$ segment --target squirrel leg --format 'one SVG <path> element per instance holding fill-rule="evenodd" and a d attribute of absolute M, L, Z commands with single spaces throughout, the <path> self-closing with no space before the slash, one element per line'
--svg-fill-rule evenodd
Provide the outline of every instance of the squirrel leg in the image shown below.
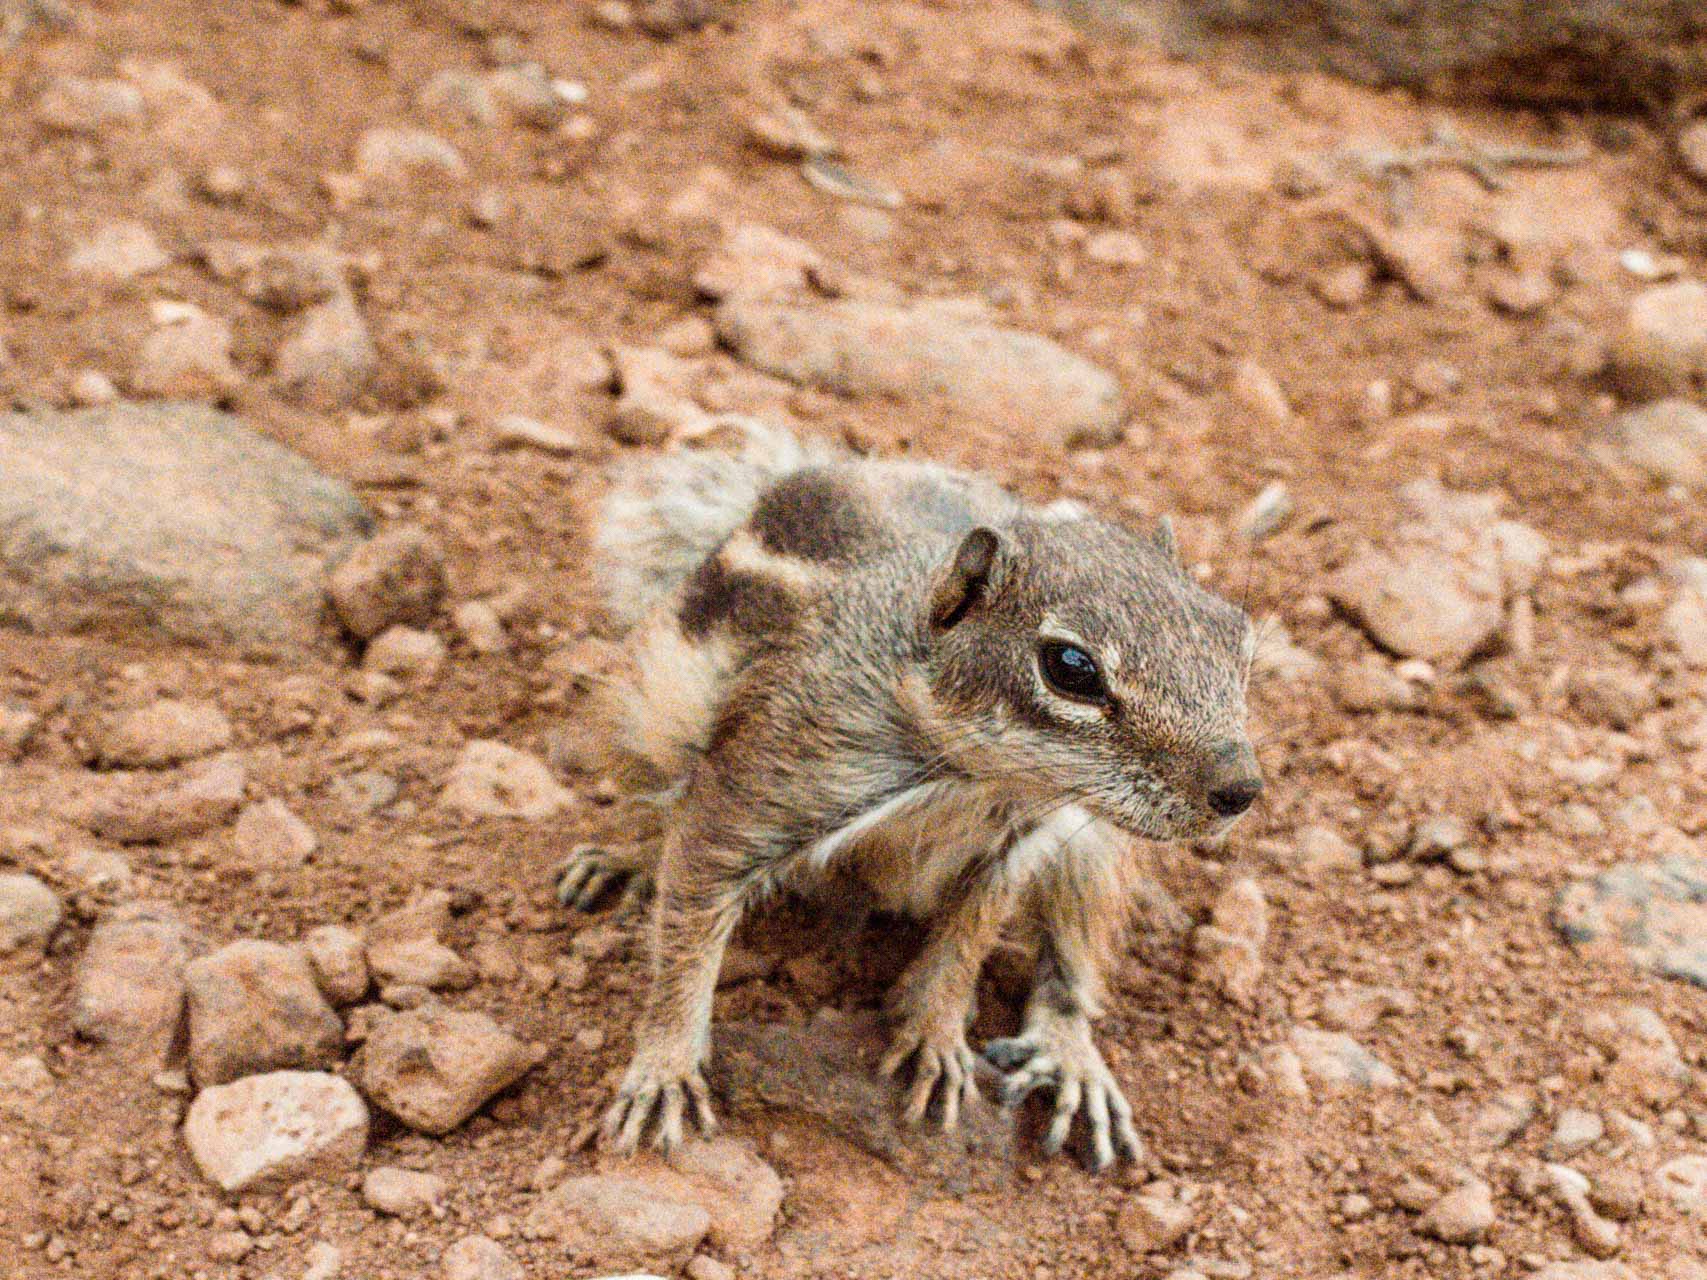
<path fill-rule="evenodd" d="M 956 1128 L 962 1108 L 975 1102 L 974 1059 L 966 1039 L 978 974 L 1015 906 L 1016 895 L 1009 878 L 989 871 L 970 884 L 937 921 L 923 950 L 906 970 L 891 995 L 891 1013 L 898 1024 L 889 1049 L 879 1065 L 882 1075 L 892 1076 L 909 1060 L 913 1065 L 905 1118 L 912 1125 L 922 1121 L 934 1096 L 941 1097 L 941 1126 L 945 1132 Z"/>
<path fill-rule="evenodd" d="M 1095 1044 L 1091 1023 L 1100 1010 L 1102 962 L 1116 944 L 1125 915 L 1121 850 L 1090 827 L 1067 843 L 1040 879 L 1032 896 L 1042 916 L 1044 934 L 1021 1034 L 989 1042 L 983 1053 L 987 1060 L 1006 1074 L 1002 1089 L 1002 1103 L 1013 1106 L 1038 1087 L 1055 1091 L 1054 1112 L 1043 1145 L 1051 1156 L 1063 1148 L 1076 1118 L 1084 1114 L 1092 1169 L 1102 1172 L 1118 1157 L 1135 1163 L 1143 1158 L 1143 1146 L 1133 1126 L 1131 1106 Z"/>
<path fill-rule="evenodd" d="M 682 1142 L 688 1111 L 707 1136 L 716 1131 L 716 1123 L 702 1066 L 709 1047 L 711 1007 L 724 951 L 746 905 L 752 881 L 748 862 L 691 834 L 668 840 L 660 865 L 650 933 L 652 990 L 636 1031 L 636 1053 L 603 1122 L 603 1139 L 621 1154 L 633 1154 L 655 1120 L 653 1145 L 665 1151 Z"/>

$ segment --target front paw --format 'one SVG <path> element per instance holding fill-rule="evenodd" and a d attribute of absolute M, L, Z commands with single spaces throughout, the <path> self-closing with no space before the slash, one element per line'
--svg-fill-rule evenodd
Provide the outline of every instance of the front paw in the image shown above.
<path fill-rule="evenodd" d="M 1143 1145 L 1133 1126 L 1131 1107 L 1093 1042 L 1088 1021 L 1082 1017 L 1036 1023 L 1019 1036 L 991 1041 L 984 1049 L 984 1058 L 1005 1074 L 1001 1094 L 1003 1105 L 1016 1105 L 1037 1088 L 1053 1088 L 1056 1098 L 1053 1116 L 1042 1146 L 1050 1156 L 1063 1149 L 1076 1117 L 1083 1109 L 1090 1142 L 1089 1164 L 1098 1173 L 1108 1168 L 1117 1156 L 1134 1164 L 1143 1159 Z"/>
<path fill-rule="evenodd" d="M 655 1119 L 651 1145 L 664 1153 L 681 1144 L 684 1138 L 684 1123 L 691 1105 L 693 1119 L 708 1138 L 718 1130 L 709 1092 L 697 1055 L 667 1049 L 649 1052 L 643 1047 L 636 1055 L 602 1123 L 602 1143 L 623 1156 L 634 1154 Z"/>
<path fill-rule="evenodd" d="M 652 879 L 638 868 L 632 856 L 625 856 L 596 845 L 581 844 L 574 847 L 557 870 L 554 880 L 555 895 L 561 905 L 582 911 L 591 911 L 608 892 L 619 887 L 623 889 L 621 904 L 625 910 L 643 903 L 652 893 Z"/>
<path fill-rule="evenodd" d="M 907 1124 L 917 1125 L 925 1118 L 933 1098 L 940 1096 L 941 1129 L 946 1132 L 956 1129 L 963 1107 L 971 1108 L 978 1096 L 974 1075 L 975 1061 L 961 1025 L 935 1026 L 909 1021 L 897 1032 L 878 1069 L 885 1078 L 893 1076 L 910 1060 L 913 1064 L 910 1091 L 904 1114 Z"/>

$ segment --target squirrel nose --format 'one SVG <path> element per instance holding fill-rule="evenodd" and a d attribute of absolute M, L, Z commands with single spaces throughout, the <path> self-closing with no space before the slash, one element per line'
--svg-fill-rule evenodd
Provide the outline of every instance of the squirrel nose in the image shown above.
<path fill-rule="evenodd" d="M 1263 780 L 1252 749 L 1248 743 L 1240 741 L 1228 744 L 1214 753 L 1206 781 L 1207 800 L 1212 811 L 1220 817 L 1230 818 L 1241 814 L 1251 807 L 1263 790 Z"/>

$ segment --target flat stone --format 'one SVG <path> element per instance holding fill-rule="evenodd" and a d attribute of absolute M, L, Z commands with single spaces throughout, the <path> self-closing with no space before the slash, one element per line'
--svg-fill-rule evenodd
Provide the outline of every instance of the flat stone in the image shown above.
<path fill-rule="evenodd" d="M 0 763 L 10 763 L 22 757 L 33 741 L 41 723 L 41 716 L 28 708 L 0 703 Z"/>
<path fill-rule="evenodd" d="M 678 1272 L 710 1229 L 710 1215 L 699 1204 L 666 1196 L 651 1184 L 626 1177 L 597 1175 L 570 1179 L 540 1198 L 525 1222 L 531 1235 L 555 1242 L 569 1258 L 598 1267 L 654 1267 L 670 1275 Z"/>
<path fill-rule="evenodd" d="M 152 1070 L 164 1064 L 182 1025 L 185 1003 L 184 968 L 202 947 L 202 941 L 170 909 L 160 904 L 143 902 L 125 905 L 95 927 L 77 967 L 72 1022 L 78 1034 Z"/>
<path fill-rule="evenodd" d="M 356 173 L 372 187 L 383 190 L 397 190 L 413 188 L 438 189 L 450 183 L 459 183 L 469 175 L 467 163 L 455 147 L 443 139 L 423 130 L 404 128 L 376 127 L 365 132 L 358 141 L 356 151 Z"/>
<path fill-rule="evenodd" d="M 1276 377 L 1261 365 L 1251 360 L 1242 360 L 1235 367 L 1229 391 L 1237 407 L 1254 416 L 1261 425 L 1272 428 L 1284 426 L 1292 419 L 1291 409 L 1283 388 Z"/>
<path fill-rule="evenodd" d="M 557 781 L 543 760 L 499 742 L 482 740 L 470 742 L 459 756 L 442 794 L 443 804 L 469 818 L 516 818 L 537 821 L 552 817 L 573 803 L 573 795 Z"/>
<path fill-rule="evenodd" d="M 200 1087 L 222 1084 L 245 1075 L 290 1068 L 321 1068 L 336 1065 L 343 1053 L 343 1025 L 318 988 L 308 959 L 298 948 L 262 941 L 239 941 L 192 962 L 183 970 L 190 1015 L 189 1063 L 193 1077 Z"/>
<path fill-rule="evenodd" d="M 1707 121 L 1699 117 L 1679 128 L 1675 140 L 1675 145 L 1679 159 L 1685 170 L 1699 182 L 1707 183 Z"/>
<path fill-rule="evenodd" d="M 230 325 L 223 319 L 192 308 L 191 312 L 155 327 L 144 340 L 138 352 L 129 387 L 136 397 L 169 400 L 216 400 L 238 389 L 244 380 L 231 358 L 233 337 Z"/>
<path fill-rule="evenodd" d="M 1262 952 L 1268 933 L 1267 902 L 1257 881 L 1244 877 L 1230 884 L 1218 897 L 1212 909 L 1211 924 L 1198 929 L 1194 936 L 1194 948 L 1210 979 L 1225 998 L 1244 1008 L 1253 1007 L 1264 970 Z"/>
<path fill-rule="evenodd" d="M 1535 1094 L 1531 1090 L 1522 1088 L 1509 1088 L 1502 1091 L 1476 1111 L 1470 1122 L 1469 1130 L 1472 1138 L 1479 1146 L 1490 1149 L 1497 1149 L 1507 1145 L 1518 1137 L 1537 1115 L 1539 1108 Z"/>
<path fill-rule="evenodd" d="M 391 626 L 372 639 L 363 656 L 363 668 L 406 680 L 423 682 L 430 681 L 440 670 L 447 655 L 445 642 L 431 632 L 407 626 Z"/>
<path fill-rule="evenodd" d="M 252 865 L 298 867 L 305 865 L 319 848 L 319 840 L 315 832 L 280 799 L 275 797 L 246 807 L 239 814 L 234 831 L 235 842 L 238 854 Z"/>
<path fill-rule="evenodd" d="M 1473 1180 L 1443 1196 L 1423 1214 L 1417 1225 L 1420 1234 L 1451 1244 L 1468 1245 L 1478 1243 L 1496 1223 L 1496 1215 L 1490 1186 L 1478 1180 Z"/>
<path fill-rule="evenodd" d="M 1707 987 L 1707 858 L 1680 855 L 1651 861 L 1618 863 L 1589 880 L 1572 882 L 1561 891 L 1552 909 L 1553 924 L 1567 940 L 1602 958 L 1621 960 L 1645 971 Z"/>
<path fill-rule="evenodd" d="M 1325 995 L 1322 1000 L 1321 1019 L 1330 1030 L 1348 1033 L 1361 1033 L 1370 1030 L 1386 1015 L 1409 1015 L 1416 1011 L 1417 1001 L 1410 993 L 1397 988 L 1354 985 L 1339 988 Z"/>
<path fill-rule="evenodd" d="M 122 768 L 158 768 L 176 765 L 221 751 L 230 746 L 234 735 L 233 725 L 217 705 L 210 702 L 173 699 L 162 699 L 118 714 L 103 725 L 95 742 L 101 764 Z"/>
<path fill-rule="evenodd" d="M 120 283 L 164 269 L 172 261 L 145 224 L 131 221 L 108 224 L 73 251 L 67 261 L 67 268 L 75 273 L 93 277 L 108 283 Z"/>
<path fill-rule="evenodd" d="M 68 879 L 80 890 L 97 897 L 110 900 L 128 897 L 134 885 L 134 875 L 129 861 L 122 852 L 98 848 L 85 847 L 72 850 L 65 855 L 63 870 Z"/>
<path fill-rule="evenodd" d="M 227 822 L 237 811 L 243 800 L 247 774 L 240 761 L 226 754 L 186 769 L 174 780 L 138 795 L 111 796 L 97 803 L 90 815 L 90 828 L 98 835 L 123 843 L 157 843 L 201 834 Z"/>
<path fill-rule="evenodd" d="M 525 1271 L 519 1262 L 496 1241 L 484 1236 L 466 1236 L 451 1245 L 445 1252 L 442 1262 L 444 1280 L 525 1280 Z"/>
<path fill-rule="evenodd" d="M 1464 291 L 1468 280 L 1467 245 L 1463 234 L 1451 228 L 1417 221 L 1403 228 L 1383 229 L 1373 237 L 1376 250 L 1383 266 L 1401 281 L 1412 295 L 1421 301 L 1435 303 L 1444 301 Z"/>
<path fill-rule="evenodd" d="M 1425 701 L 1424 693 L 1416 685 L 1397 674 L 1387 660 L 1377 655 L 1367 655 L 1335 669 L 1333 689 L 1336 700 L 1342 709 L 1359 714 L 1384 710 L 1412 711 L 1421 709 Z"/>
<path fill-rule="evenodd" d="M 107 375 L 96 369 L 84 369 L 74 376 L 68 386 L 68 397 L 75 407 L 98 407 L 112 404 L 121 399 L 118 389 Z"/>
<path fill-rule="evenodd" d="M 57 896 L 49 886 L 32 874 L 0 874 L 0 958 L 29 960 L 42 958 L 63 917 L 63 908 Z"/>
<path fill-rule="evenodd" d="M 1612 423 L 1606 439 L 1615 457 L 1655 481 L 1698 489 L 1707 486 L 1707 409 L 1679 397 L 1667 397 L 1620 414 Z"/>
<path fill-rule="evenodd" d="M 808 274 L 824 267 L 824 258 L 811 246 L 760 224 L 742 222 L 728 229 L 718 250 L 704 262 L 694 276 L 694 286 L 704 296 L 718 300 L 740 293 L 752 297 L 784 297 L 804 293 L 808 284 Z"/>
<path fill-rule="evenodd" d="M 454 951 L 436 940 L 424 937 L 371 942 L 367 949 L 368 964 L 377 981 L 383 984 L 403 984 L 419 986 L 431 990 L 461 990 L 473 985 L 476 975 L 474 968 Z"/>
<path fill-rule="evenodd" d="M 579 438 L 571 432 L 519 414 L 507 414 L 497 419 L 493 425 L 496 444 L 503 448 L 532 448 L 557 456 L 573 456 L 585 448 Z"/>
<path fill-rule="evenodd" d="M 782 1181 L 773 1168 L 742 1142 L 723 1136 L 687 1142 L 669 1154 L 663 1161 L 652 1158 L 621 1168 L 620 1175 L 650 1185 L 661 1197 L 699 1205 L 709 1216 L 708 1240 L 720 1249 L 747 1249 L 764 1243 L 774 1232 L 784 1196 Z"/>
<path fill-rule="evenodd" d="M 1680 1210 L 1691 1215 L 1707 1215 L 1707 1155 L 1691 1154 L 1674 1158 L 1655 1170 L 1654 1181 L 1660 1191 Z"/>
<path fill-rule="evenodd" d="M 449 69 L 437 73 L 418 90 L 415 97 L 416 106 L 424 113 L 439 117 L 446 122 L 465 125 L 488 126 L 497 123 L 499 114 L 495 98 L 484 79 L 476 73 L 458 69 Z"/>
<path fill-rule="evenodd" d="M 1548 1152 L 1553 1159 L 1570 1159 L 1600 1140 L 1605 1134 L 1604 1122 L 1598 1113 L 1580 1108 L 1570 1108 L 1561 1112 L 1557 1118 L 1548 1143 Z"/>
<path fill-rule="evenodd" d="M 142 123 L 145 117 L 145 102 L 140 89 L 122 80 L 65 75 L 50 81 L 36 101 L 33 114 L 38 123 L 61 132 L 98 136 L 115 129 L 131 127 Z"/>
<path fill-rule="evenodd" d="M 1115 1223 L 1117 1233 L 1130 1252 L 1137 1257 L 1169 1250 L 1181 1240 L 1190 1229 L 1196 1216 L 1193 1206 L 1169 1196 L 1153 1194 L 1140 1194 L 1127 1199 L 1121 1207 Z"/>
<path fill-rule="evenodd" d="M 46 633 L 104 629 L 134 639 L 139 626 L 178 640 L 262 650 L 301 648 L 319 636 L 324 564 L 367 532 L 370 517 L 350 489 L 245 426 L 240 419 L 197 406 L 129 404 L 89 410 L 0 414 L 0 526 L 9 530 L 0 561 L 0 622 Z"/>
<path fill-rule="evenodd" d="M 1603 1261 L 1557 1262 L 1543 1267 L 1532 1274 L 1531 1280 L 1642 1280 L 1641 1276 L 1623 1263 Z"/>
<path fill-rule="evenodd" d="M 1674 599 L 1666 608 L 1661 619 L 1661 632 L 1687 667 L 1697 670 L 1707 668 L 1707 597 L 1691 586 L 1680 589 Z"/>
<path fill-rule="evenodd" d="M 517 123 L 541 130 L 552 129 L 563 123 L 570 111 L 570 102 L 556 87 L 545 70 L 538 63 L 522 63 L 498 68 L 488 73 L 485 79 L 485 86 L 499 109 Z"/>
<path fill-rule="evenodd" d="M 698 367 L 659 348 L 619 346 L 610 352 L 618 394 L 607 428 L 614 439 L 631 445 L 657 445 L 676 437 L 691 437 L 709 430 L 714 418 L 696 403 L 692 393 Z"/>
<path fill-rule="evenodd" d="M 425 1007 L 387 1016 L 374 1023 L 359 1059 L 359 1081 L 364 1092 L 375 1104 L 415 1130 L 432 1134 L 445 1134 L 461 1124 L 492 1096 L 513 1084 L 537 1062 L 537 1053 L 483 1014 Z"/>
<path fill-rule="evenodd" d="M 1253 542 L 1262 541 L 1279 531 L 1291 518 L 1295 509 L 1295 503 L 1287 486 L 1282 481 L 1274 481 L 1264 487 L 1241 512 L 1236 521 L 1236 525 L 1242 535 Z"/>
<path fill-rule="evenodd" d="M 1307 874 L 1325 873 L 1359 868 L 1362 864 L 1362 855 L 1356 846 L 1332 829 L 1324 826 L 1311 826 L 1299 831 L 1296 840 L 1295 857 L 1299 868 Z"/>
<path fill-rule="evenodd" d="M 761 298 L 737 292 L 720 304 L 715 317 L 720 337 L 739 357 L 760 370 L 799 384 L 854 397 L 877 396 L 947 403 L 966 422 L 1011 438 L 1036 440 L 1055 447 L 1108 445 L 1120 438 L 1126 413 L 1119 385 L 1108 373 L 1041 336 L 1008 329 L 949 306 L 921 304 L 905 307 L 853 300 L 813 303 Z"/>
<path fill-rule="evenodd" d="M 1612 341 L 1610 355 L 1613 378 L 1623 393 L 1637 400 L 1651 400 L 1669 396 L 1687 396 L 1707 385 L 1707 283 L 1689 280 L 1649 287 L 1631 301 L 1623 323 Z"/>
<path fill-rule="evenodd" d="M 203 1090 L 190 1107 L 183 1130 L 190 1152 L 203 1175 L 227 1192 L 283 1185 L 309 1178 L 336 1180 L 358 1166 L 365 1149 L 368 1131 L 367 1111 L 355 1089 L 339 1076 L 321 1072 L 281 1071 L 249 1077 Z"/>
<path fill-rule="evenodd" d="M 489 654 L 502 653 L 508 649 L 509 641 L 501 618 L 489 602 L 474 599 L 457 606 L 452 615 L 453 623 L 465 643 L 477 654 Z"/>
<path fill-rule="evenodd" d="M 1292 1032 L 1290 1043 L 1309 1079 L 1331 1092 L 1359 1088 L 1389 1088 L 1400 1083 L 1394 1072 L 1355 1040 L 1344 1034 L 1297 1027 Z"/>
<path fill-rule="evenodd" d="M 946 1135 L 929 1126 L 911 1127 L 902 1124 L 892 1084 L 878 1076 L 875 1069 L 887 1042 L 877 1016 L 849 1016 L 826 1010 L 804 1026 L 736 1022 L 717 1024 L 708 1069 L 715 1089 L 730 1111 L 756 1116 L 769 1108 L 816 1120 L 841 1139 L 881 1159 L 909 1177 L 956 1195 L 1005 1187 L 1018 1154 L 1015 1111 L 994 1106 L 974 1106 L 963 1113 L 959 1131 Z M 980 1060 L 977 1069 L 991 1096 L 998 1076 Z"/>
<path fill-rule="evenodd" d="M 1625 1004 L 1592 1010 L 1583 1019 L 1583 1032 L 1590 1041 L 1611 1059 L 1600 1080 L 1604 1094 L 1613 1097 L 1623 1096 L 1648 1107 L 1663 1108 L 1675 1103 L 1690 1087 L 1692 1074 L 1667 1026 L 1654 1010 L 1640 1005 Z"/>
<path fill-rule="evenodd" d="M 1618 730 L 1628 730 L 1653 708 L 1657 700 L 1652 680 L 1642 675 L 1610 668 L 1592 668 L 1578 672 L 1571 682 L 1569 692 L 1572 706 L 1591 721 Z"/>
<path fill-rule="evenodd" d="M 371 1170 L 364 1176 L 361 1189 L 362 1200 L 372 1209 L 389 1216 L 408 1217 L 428 1213 L 441 1204 L 448 1190 L 446 1180 L 438 1175 L 390 1166 L 383 1166 Z"/>

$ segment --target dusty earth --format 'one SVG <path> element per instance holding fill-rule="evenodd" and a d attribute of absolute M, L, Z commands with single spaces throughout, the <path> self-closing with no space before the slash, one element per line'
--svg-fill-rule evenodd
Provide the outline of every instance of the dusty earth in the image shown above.
<path fill-rule="evenodd" d="M 1453 108 L 1319 78 L 1180 64 L 1089 39 L 1016 3 L 732 3 L 695 29 L 690 4 L 100 2 L 27 28 L 0 56 L 0 388 L 23 410 L 162 393 L 222 404 L 358 490 L 385 527 L 421 525 L 446 549 L 449 595 L 428 623 L 450 652 L 375 681 L 327 615 L 319 644 L 260 658 L 114 626 L 74 636 L 0 631 L 0 704 L 35 727 L 0 771 L 0 870 L 39 876 L 66 907 L 44 955 L 19 948 L 0 977 L 0 1234 L 7 1275 L 373 1277 L 611 1274 L 527 1226 L 553 1183 L 610 1167 L 576 1144 L 623 1063 L 643 968 L 627 925 L 558 908 L 550 872 L 569 845 L 601 830 L 611 791 L 577 749 L 593 614 L 585 520 L 615 459 L 681 427 L 617 414 L 606 348 L 664 346 L 687 359 L 700 408 L 756 412 L 861 450 L 978 463 L 1031 495 L 1071 494 L 1139 518 L 1175 512 L 1189 560 L 1202 577 L 1275 622 L 1253 698 L 1269 792 L 1223 849 L 1155 849 L 1156 879 L 1170 897 L 1121 962 L 1101 1036 L 1149 1146 L 1145 1166 L 1099 1179 L 1022 1139 L 1018 1161 L 969 1186 L 884 1162 L 798 1113 L 736 1107 L 730 1129 L 781 1176 L 781 1214 L 754 1239 L 702 1243 L 692 1274 L 749 1276 L 1688 1277 L 1705 1274 L 1706 1174 L 1707 1074 L 1707 1004 L 1700 988 L 1560 934 L 1555 905 L 1619 862 L 1698 857 L 1707 817 L 1707 682 L 1672 567 L 1707 547 L 1703 458 L 1662 484 L 1596 445 L 1617 415 L 1655 392 L 1607 361 L 1634 296 L 1707 267 L 1707 200 L 1659 128 L 1626 118 Z M 360 1163 L 229 1196 L 200 1175 L 185 1146 L 183 1064 L 141 1064 L 73 1028 L 79 964 L 95 926 L 130 899 L 167 903 L 207 940 L 294 941 L 326 923 L 361 928 L 434 887 L 451 891 L 450 949 L 477 963 L 440 995 L 389 989 L 388 999 L 483 1012 L 545 1054 L 467 1123 L 429 1137 L 375 1112 Z M 1117 376 L 1128 407 L 1119 441 L 1039 438 L 1024 421 L 973 422 L 949 400 L 791 387 L 718 348 L 696 274 L 739 225 L 764 225 L 817 251 L 807 294 L 968 300 L 996 322 L 1048 336 Z M 1337 571 L 1409 518 L 1397 492 L 1420 477 L 1497 497 L 1498 512 L 1547 540 L 1528 577 L 1495 582 L 1491 633 L 1420 659 L 1382 651 L 1334 598 Z M 282 801 L 315 837 L 241 840 L 227 814 L 199 833 L 136 839 L 90 816 L 127 778 L 98 747 L 109 716 L 166 697 L 215 702 L 229 720 L 247 802 Z M 909 934 L 877 921 L 828 949 L 821 919 L 791 906 L 752 926 L 717 1017 L 801 1024 L 817 1009 L 872 1010 Z M 301 303 L 242 286 L 210 243 L 331 248 L 377 346 L 359 374 L 293 383 L 284 351 Z M 471 818 L 442 798 L 454 761 L 474 739 L 497 739 L 549 761 L 567 791 L 552 818 Z M 1508 170 L 1500 191 L 1449 165 L 1395 181 L 1335 155 L 1419 144 L 1442 121 L 1464 138 L 1564 151 L 1569 164 Z M 530 63 L 563 83 L 527 108 L 468 119 L 469 79 L 423 97 L 435 75 Z M 174 381 L 141 356 L 158 324 L 228 324 L 230 364 Z M 789 108 L 844 148 L 844 167 L 900 206 L 857 202 L 803 180 Z M 39 104 L 68 75 L 150 85 L 142 109 L 70 125 Z M 456 150 L 405 181 L 357 160 L 358 139 L 377 126 L 428 130 Z M 389 1165 L 445 1179 L 421 1211 L 382 1212 L 362 1174 Z M 106 275 L 72 260 L 102 229 L 135 221 L 156 243 Z M 996 973 L 982 995 L 979 1040 L 1015 1025 L 1015 991 Z M 1278 531 L 1248 538 L 1251 500 L 1279 482 Z M 557 432 L 520 438 L 513 414 Z M 378 1012 L 349 1015 L 352 1044 Z"/>

